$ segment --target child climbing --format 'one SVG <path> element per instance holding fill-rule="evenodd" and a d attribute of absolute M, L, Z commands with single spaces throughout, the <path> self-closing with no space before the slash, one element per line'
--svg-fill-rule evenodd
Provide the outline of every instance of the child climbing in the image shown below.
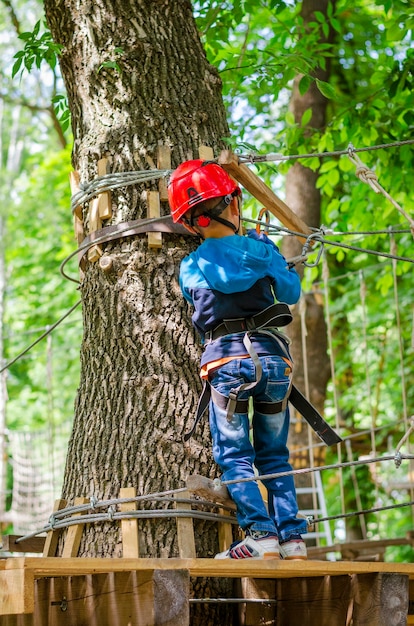
<path fill-rule="evenodd" d="M 192 321 L 202 340 L 204 348 L 201 363 L 201 376 L 210 399 L 210 426 L 213 444 L 213 455 L 236 505 L 238 522 L 245 535 L 244 539 L 235 543 L 226 551 L 216 555 L 218 559 L 270 558 L 307 559 L 306 545 L 301 535 L 306 532 L 306 520 L 297 518 L 298 511 L 293 475 L 263 479 L 268 495 L 268 506 L 264 502 L 255 478 L 255 467 L 260 475 L 273 475 L 291 470 L 287 441 L 289 425 L 288 397 L 291 384 L 292 364 L 287 337 L 277 329 L 292 320 L 287 304 L 294 304 L 300 297 L 300 279 L 295 270 L 289 267 L 275 244 L 264 234 L 251 230 L 244 236 L 239 235 L 241 189 L 215 161 L 192 160 L 183 163 L 173 172 L 168 186 L 169 200 L 173 221 L 182 223 L 190 232 L 200 236 L 202 242 L 197 249 L 182 261 L 180 269 L 180 286 L 185 298 L 194 308 Z M 253 408 L 251 443 L 248 405 L 251 396 Z"/>

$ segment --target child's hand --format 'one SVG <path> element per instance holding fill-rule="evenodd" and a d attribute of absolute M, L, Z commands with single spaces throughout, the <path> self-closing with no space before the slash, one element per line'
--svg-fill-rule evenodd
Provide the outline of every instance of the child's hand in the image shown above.
<path fill-rule="evenodd" d="M 280 250 L 279 249 L 275 243 L 271 240 L 269 238 L 263 231 L 259 234 L 258 234 L 255 229 L 249 229 L 246 233 L 248 237 L 256 240 L 261 241 L 266 244 L 273 246 L 278 252 Z"/>

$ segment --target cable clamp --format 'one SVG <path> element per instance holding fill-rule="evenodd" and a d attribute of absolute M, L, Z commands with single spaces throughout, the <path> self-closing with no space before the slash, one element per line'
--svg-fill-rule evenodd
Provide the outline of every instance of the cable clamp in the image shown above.
<path fill-rule="evenodd" d="M 213 487 L 215 490 L 219 490 L 222 486 L 222 482 L 221 479 L 217 478 L 216 477 L 213 481 Z"/>
<path fill-rule="evenodd" d="M 110 505 L 107 512 L 108 519 L 109 521 L 113 521 L 115 513 L 116 513 L 116 509 L 114 505 Z"/>
<path fill-rule="evenodd" d="M 98 498 L 94 497 L 96 496 L 91 496 L 90 499 L 90 508 L 93 510 L 95 510 L 98 502 Z"/>
<path fill-rule="evenodd" d="M 52 513 L 49 518 L 49 523 L 51 530 L 53 530 L 55 529 L 56 519 L 55 515 L 56 514 Z"/>
<path fill-rule="evenodd" d="M 397 452 L 395 455 L 394 459 L 395 467 L 398 469 L 401 465 L 402 461 L 402 457 L 401 452 Z"/>

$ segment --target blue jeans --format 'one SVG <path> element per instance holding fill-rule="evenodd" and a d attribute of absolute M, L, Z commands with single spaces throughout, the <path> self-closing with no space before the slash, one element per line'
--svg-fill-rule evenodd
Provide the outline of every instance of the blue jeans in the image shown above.
<path fill-rule="evenodd" d="M 249 439 L 250 427 L 248 413 L 235 413 L 229 422 L 225 411 L 210 401 L 210 426 L 213 442 L 213 455 L 222 472 L 222 481 L 228 481 L 254 477 L 256 467 L 260 475 L 281 473 L 292 469 L 288 461 L 289 453 L 287 446 L 289 423 L 289 409 L 272 415 L 264 415 L 254 409 L 252 421 L 253 444 Z M 237 519 L 242 530 L 250 529 L 276 533 L 281 541 L 289 539 L 292 534 L 305 533 L 307 526 L 306 520 L 296 518 L 298 510 L 293 476 L 289 475 L 267 479 L 263 481 L 268 493 L 268 508 L 264 503 L 256 481 L 241 482 L 227 485 L 229 492 L 237 507 Z M 289 369 L 285 361 L 278 355 L 260 357 L 263 372 L 260 380 L 256 386 L 240 393 L 239 399 L 244 399 L 251 395 L 254 401 L 271 402 L 281 401 L 286 395 L 289 384 Z M 251 358 L 241 359 L 236 358 L 214 371 L 210 376 L 210 383 L 221 394 L 228 396 L 230 390 L 239 387 L 242 383 L 256 381 L 255 367 Z"/>

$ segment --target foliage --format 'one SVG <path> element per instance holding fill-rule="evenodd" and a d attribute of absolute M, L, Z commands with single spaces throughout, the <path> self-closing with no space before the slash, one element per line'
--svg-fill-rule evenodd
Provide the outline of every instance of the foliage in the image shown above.
<path fill-rule="evenodd" d="M 261 3 L 254 0 L 202 0 L 195 4 L 195 14 L 208 59 L 220 72 L 232 132 L 231 147 L 249 154 L 315 155 L 345 151 L 351 143 L 357 148 L 400 142 L 413 137 L 414 115 L 414 51 L 412 44 L 414 13 L 408 0 L 358 0 L 351 6 L 344 0 L 328 4 L 327 16 L 318 11 L 305 27 L 300 1 L 276 0 Z M 326 244 L 329 280 L 323 280 L 321 266 L 305 271 L 304 288 L 321 291 L 327 299 L 332 326 L 332 349 L 335 365 L 335 384 L 339 391 L 339 418 L 350 433 L 380 426 L 375 445 L 383 450 L 388 440 L 395 446 L 405 430 L 401 389 L 402 373 L 407 381 L 413 369 L 411 287 L 412 264 L 392 261 L 363 252 Z M 58 263 L 72 250 L 67 177 L 70 153 L 34 157 L 26 143 L 21 168 L 34 174 L 16 179 L 8 219 L 7 261 L 10 273 L 7 297 L 7 358 L 15 356 L 26 344 L 26 331 L 53 323 L 77 298 L 73 290 L 58 275 Z M 300 163 L 318 172 L 318 186 L 322 197 L 323 223 L 338 234 L 327 239 L 363 249 L 389 253 L 392 242 L 387 228 L 407 230 L 407 223 L 390 202 L 355 177 L 355 167 L 346 154 L 304 157 Z M 48 352 L 44 346 L 12 367 L 9 376 L 9 427 L 44 424 L 50 393 L 45 384 Z M 404 207 L 409 206 L 413 151 L 409 144 L 358 153 L 362 161 L 376 174 L 382 186 Z M 80 330 L 73 322 L 56 335 L 53 349 L 65 356 L 54 360 L 54 420 L 67 419 L 78 375 L 76 354 Z M 59 51 L 46 31 L 40 35 L 40 19 L 33 30 L 20 36 L 25 48 L 16 53 L 12 75 L 41 65 L 43 56 L 54 71 Z M 301 95 L 315 86 L 328 101 L 328 120 L 323 130 L 312 126 L 312 111 L 307 109 L 298 122 L 289 108 L 289 97 L 295 80 Z M 257 173 L 282 194 L 284 175 L 295 161 L 276 161 L 255 166 Z M 340 512 L 338 471 L 325 480 L 330 513 Z M 49 94 L 64 129 L 69 127 L 69 115 L 62 89 Z M 413 258 L 413 238 L 409 232 L 394 234 L 397 255 Z M 372 484 L 365 469 L 357 472 L 364 508 L 373 505 L 373 495 L 364 486 Z M 411 522 L 404 508 L 391 514 L 396 534 L 406 532 Z M 371 536 L 384 536 L 390 517 L 368 517 Z M 346 507 L 354 511 L 356 506 L 352 474 L 345 471 Z M 327 414 L 335 419 L 338 409 L 332 384 L 327 399 Z M 384 502 L 396 501 L 396 495 L 384 480 L 378 491 Z M 391 558 L 407 559 L 413 554 L 392 548 Z M 407 384 L 408 413 L 413 405 L 412 385 Z M 119 71 L 116 57 L 100 66 Z M 317 77 L 317 71 L 330 69 L 329 82 Z M 255 215 L 259 207 L 251 198 L 246 204 Z M 50 145 L 50 130 L 43 130 L 45 146 Z M 350 235 L 354 231 L 368 234 Z"/>
<path fill-rule="evenodd" d="M 53 42 L 50 32 L 47 30 L 40 34 L 41 21 L 39 20 L 32 31 L 21 33 L 19 37 L 24 43 L 24 49 L 14 54 L 15 62 L 12 71 L 12 77 L 16 76 L 23 68 L 30 72 L 34 64 L 39 70 L 43 61 L 46 61 L 53 70 L 56 66 L 58 57 L 62 47 Z"/>
<path fill-rule="evenodd" d="M 7 303 L 5 324 L 6 346 L 6 359 L 11 360 L 23 350 L 60 318 L 79 298 L 72 285 L 66 282 L 59 273 L 60 262 L 74 249 L 73 235 L 68 227 L 70 209 L 69 172 L 70 150 L 48 156 L 32 157 L 25 167 L 32 172 L 30 176 L 23 174 L 15 182 L 15 191 L 18 196 L 14 211 L 8 213 L 6 260 L 8 271 Z M 73 403 L 79 376 L 79 349 L 81 330 L 79 311 L 75 311 L 52 335 L 52 340 L 44 340 L 9 369 L 8 384 L 8 423 L 11 428 L 43 427 L 51 418 L 55 424 L 72 418 Z M 47 367 L 53 367 L 53 380 L 48 381 Z M 53 404 L 53 416 L 49 413 Z"/>

